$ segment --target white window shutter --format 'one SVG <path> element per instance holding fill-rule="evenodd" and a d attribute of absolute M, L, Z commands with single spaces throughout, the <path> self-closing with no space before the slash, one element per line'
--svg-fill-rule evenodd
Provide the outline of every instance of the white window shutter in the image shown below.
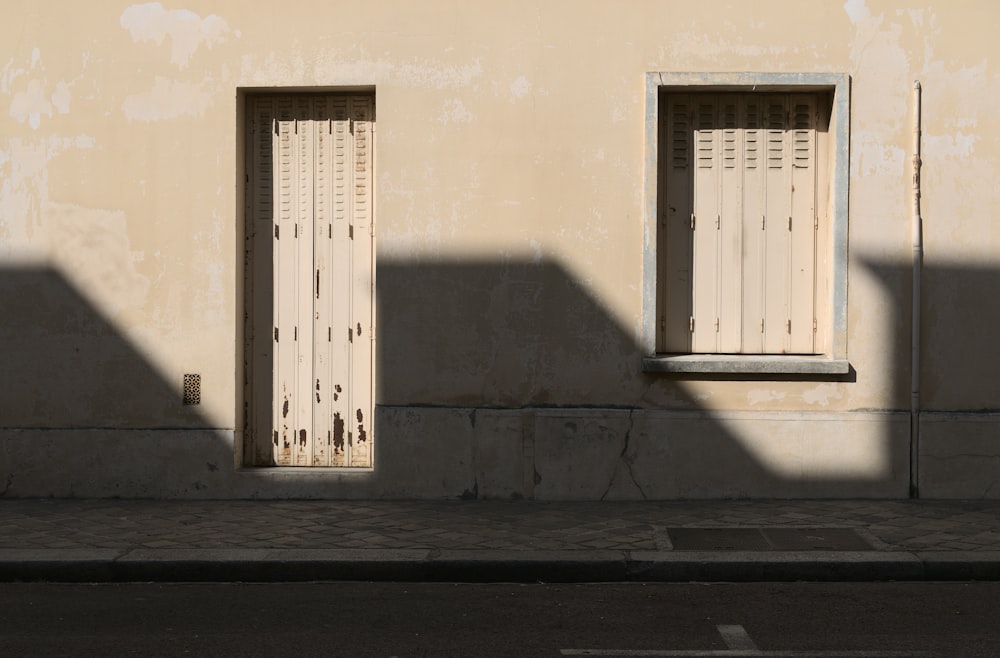
<path fill-rule="evenodd" d="M 659 189 L 663 253 L 658 266 L 662 284 L 660 344 L 665 352 L 769 354 L 816 354 L 817 289 L 823 284 L 818 279 L 817 156 L 818 99 L 812 94 L 717 94 L 666 94 L 661 101 L 667 110 L 659 138 L 663 155 L 659 164 L 665 176 Z"/>
<path fill-rule="evenodd" d="M 694 186 L 692 283 L 693 291 L 693 303 L 692 350 L 696 352 L 718 352 L 719 246 L 720 180 L 721 159 L 719 151 L 720 131 L 716 127 L 716 99 L 712 97 L 700 97 L 695 104 L 694 159 Z"/>
<path fill-rule="evenodd" d="M 815 304 L 816 278 L 816 239 L 817 235 L 816 210 L 816 134 L 817 112 L 815 95 L 793 95 L 790 99 L 790 113 L 791 123 L 789 132 L 792 152 L 791 183 L 791 215 L 793 219 L 790 234 L 791 246 L 789 332 L 789 351 L 793 353 L 811 353 L 815 351 L 814 321 L 816 317 Z"/>
<path fill-rule="evenodd" d="M 742 260 L 743 170 L 742 161 L 744 156 L 743 131 L 741 127 L 740 96 L 722 94 L 719 98 L 717 123 L 719 127 L 721 152 L 719 227 L 719 247 L 718 351 L 725 353 L 739 353 L 742 349 L 742 301 L 743 293 Z"/>
<path fill-rule="evenodd" d="M 787 353 L 789 349 L 788 322 L 789 314 L 791 240 L 788 226 L 791 215 L 791 168 L 788 158 L 789 147 L 786 126 L 787 101 L 785 96 L 767 96 L 764 106 L 766 163 L 764 194 L 765 199 L 764 296 L 764 352 L 769 353 Z"/>
<path fill-rule="evenodd" d="M 664 252 L 661 258 L 661 279 L 664 283 L 660 323 L 663 336 L 662 343 L 666 352 L 683 352 L 691 350 L 692 284 L 692 236 L 691 219 L 693 211 L 692 187 L 693 183 L 693 132 L 691 99 L 685 95 L 671 96 L 667 108 L 667 119 L 660 140 L 663 150 L 661 165 L 667 169 L 663 193 L 668 202 L 661 206 L 659 230 L 664 233 L 663 246 Z"/>
<path fill-rule="evenodd" d="M 743 106 L 744 126 L 743 191 L 743 228 L 742 279 L 743 295 L 742 318 L 743 334 L 742 349 L 744 353 L 759 354 L 764 352 L 764 336 L 765 290 L 764 273 L 766 214 L 765 198 L 765 147 L 766 139 L 762 125 L 763 102 L 761 97 L 751 95 L 744 98 Z"/>

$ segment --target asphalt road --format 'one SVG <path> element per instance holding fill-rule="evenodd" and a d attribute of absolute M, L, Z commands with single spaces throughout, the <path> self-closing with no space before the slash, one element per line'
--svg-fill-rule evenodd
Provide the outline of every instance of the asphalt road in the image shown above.
<path fill-rule="evenodd" d="M 87 585 L 21 584 L 0 585 L 0 656 L 399 656 L 518 657 L 592 655 L 643 656 L 1000 656 L 1000 583 L 735 584 L 513 585 L 321 583 L 313 584 L 125 584 Z"/>

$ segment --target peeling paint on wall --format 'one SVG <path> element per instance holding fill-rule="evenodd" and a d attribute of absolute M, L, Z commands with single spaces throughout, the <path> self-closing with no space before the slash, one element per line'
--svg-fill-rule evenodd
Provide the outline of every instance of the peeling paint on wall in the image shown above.
<path fill-rule="evenodd" d="M 810 405 L 828 406 L 832 400 L 839 400 L 844 394 L 842 390 L 837 384 L 829 383 L 825 383 L 804 391 L 801 396 L 803 401 Z"/>
<path fill-rule="evenodd" d="M 42 220 L 41 215 L 42 209 L 49 203 L 48 176 L 48 164 L 63 152 L 73 149 L 89 149 L 95 145 L 95 139 L 87 135 L 78 135 L 74 137 L 52 137 L 37 139 L 10 138 L 0 151 L 0 256 L 11 257 L 16 251 L 25 249 L 36 238 L 35 233 Z M 40 242 L 33 247 L 35 252 L 43 246 Z"/>
<path fill-rule="evenodd" d="M 211 48 L 213 44 L 223 43 L 226 37 L 232 30 L 224 19 L 213 14 L 201 18 L 198 14 L 186 9 L 166 10 L 159 1 L 132 5 L 126 8 L 120 16 L 120 25 L 129 32 L 135 42 L 154 41 L 158 46 L 169 36 L 171 44 L 171 62 L 181 68 L 185 68 L 197 50 L 203 45 Z"/>
<path fill-rule="evenodd" d="M 905 166 L 909 165 L 905 152 L 902 148 L 885 143 L 879 133 L 856 131 L 854 135 L 855 162 L 856 166 L 855 173 L 865 177 L 876 176 L 890 176 L 897 177 L 903 175 Z"/>
<path fill-rule="evenodd" d="M 520 76 L 515 80 L 513 81 L 509 87 L 512 102 L 523 99 L 531 90 L 531 84 L 524 76 Z"/>
<path fill-rule="evenodd" d="M 43 83 L 38 80 L 31 80 L 26 90 L 16 93 L 9 109 L 9 114 L 22 123 L 27 121 L 34 130 L 40 126 L 40 119 L 43 114 L 52 117 L 52 104 L 46 96 Z"/>
<path fill-rule="evenodd" d="M 442 124 L 459 123 L 472 123 L 473 116 L 460 99 L 455 98 L 445 101 L 443 110 L 439 120 Z"/>
<path fill-rule="evenodd" d="M 785 399 L 786 394 L 783 392 L 765 389 L 753 389 L 747 393 L 747 399 L 751 406 L 755 406 Z"/>
<path fill-rule="evenodd" d="M 48 81 L 44 76 L 44 67 L 41 62 L 40 50 L 36 47 L 32 52 L 29 66 L 30 70 L 15 68 L 13 58 L 7 62 L 0 77 L 0 92 L 8 94 L 14 90 L 18 79 L 30 74 L 36 76 L 29 79 L 23 87 L 14 93 L 8 110 L 9 115 L 21 123 L 27 123 L 34 131 L 40 127 L 42 116 L 52 117 L 54 113 L 65 114 L 69 112 L 72 97 L 70 91 L 71 82 L 58 81 L 50 94 Z"/>

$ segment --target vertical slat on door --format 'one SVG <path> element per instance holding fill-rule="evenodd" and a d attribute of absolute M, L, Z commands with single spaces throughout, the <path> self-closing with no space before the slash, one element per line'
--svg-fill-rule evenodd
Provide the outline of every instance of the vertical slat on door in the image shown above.
<path fill-rule="evenodd" d="M 790 352 L 806 354 L 814 352 L 814 308 L 816 241 L 815 186 L 815 122 L 816 114 L 815 97 L 810 95 L 794 95 L 790 97 L 791 175 L 791 215 L 793 219 L 791 230 L 790 287 Z"/>
<path fill-rule="evenodd" d="M 352 260 L 353 281 L 351 299 L 351 309 L 354 332 L 351 355 L 351 397 L 354 414 L 354 432 L 349 466 L 370 467 L 372 455 L 371 442 L 373 422 L 372 413 L 372 311 L 373 243 L 372 182 L 373 108 L 369 98 L 355 96 L 352 110 L 354 131 L 352 220 L 353 224 Z"/>
<path fill-rule="evenodd" d="M 313 439 L 312 466 L 330 466 L 332 445 L 332 377 L 331 356 L 332 296 L 335 292 L 329 281 L 332 256 L 333 186 L 333 141 L 328 97 L 313 98 L 312 118 L 315 141 L 315 176 L 313 241 L 314 273 L 311 281 L 315 314 L 313 333 L 313 408 L 312 427 Z"/>
<path fill-rule="evenodd" d="M 770 96 L 766 98 L 765 113 L 766 126 L 765 135 L 766 142 L 765 231 L 765 311 L 764 348 L 767 353 L 785 353 L 789 352 L 788 315 L 790 259 L 791 244 L 789 227 L 791 214 L 791 166 L 787 159 L 786 96 Z"/>
<path fill-rule="evenodd" d="M 742 271 L 743 294 L 742 307 L 743 353 L 758 354 L 764 351 L 763 335 L 764 327 L 764 277 L 765 221 L 764 188 L 765 169 L 764 154 L 764 135 L 761 126 L 761 100 L 755 95 L 746 96 L 743 104 L 744 138 L 743 179 L 743 234 Z"/>
<path fill-rule="evenodd" d="M 689 325 L 692 314 L 692 242 L 691 215 L 693 211 L 692 198 L 692 159 L 693 127 L 689 97 L 680 95 L 665 98 L 667 119 L 661 139 L 661 170 L 666 171 L 665 180 L 661 182 L 664 195 L 658 204 L 660 219 L 659 230 L 664 232 L 662 246 L 665 256 L 662 260 L 664 290 L 660 321 L 663 334 L 662 345 L 665 352 L 685 352 L 691 350 L 691 334 Z"/>
<path fill-rule="evenodd" d="M 274 421 L 279 435 L 275 451 L 275 462 L 280 465 L 292 465 L 296 423 L 295 411 L 297 402 L 295 395 L 297 353 L 295 343 L 297 285 L 295 231 L 295 206 L 297 199 L 294 180 L 295 166 L 294 118 L 291 98 L 282 98 L 277 101 L 278 120 L 275 148 L 278 165 L 275 169 L 277 200 L 275 219 L 273 260 L 274 266 L 274 403 Z"/>
<path fill-rule="evenodd" d="M 695 138 L 693 245 L 693 305 L 692 350 L 696 352 L 716 352 L 718 348 L 717 340 L 719 265 L 718 259 L 719 231 L 719 166 L 718 139 L 720 131 L 716 129 L 716 99 L 712 97 L 699 99 L 696 105 L 695 119 L 696 123 Z"/>
<path fill-rule="evenodd" d="M 331 124 L 333 143 L 333 160 L 332 181 L 333 203 L 331 261 L 329 283 L 331 310 L 330 334 L 332 338 L 331 351 L 332 383 L 330 429 L 333 440 L 331 466 L 348 466 L 348 458 L 351 404 L 350 399 L 350 348 L 353 338 L 350 311 L 351 277 L 351 176 L 350 165 L 353 149 L 348 101 L 347 97 L 336 97 L 331 100 Z"/>
<path fill-rule="evenodd" d="M 300 466 L 312 465 L 313 388 L 313 323 L 314 319 L 313 302 L 314 260 L 313 256 L 315 155 L 311 101 L 310 97 L 297 97 L 294 104 L 296 156 L 296 205 L 294 234 L 295 256 L 295 329 L 293 335 L 295 351 L 295 426 L 293 464 Z"/>
<path fill-rule="evenodd" d="M 248 142 L 249 159 L 251 216 L 248 227 L 248 241 L 249 289 L 251 293 L 247 300 L 251 316 L 248 328 L 250 353 L 247 364 L 251 396 L 249 400 L 250 426 L 254 434 L 249 441 L 249 462 L 253 464 L 270 464 L 273 459 L 273 451 L 278 441 L 278 434 L 272 422 L 273 406 L 273 355 L 274 351 L 273 292 L 274 191 L 275 176 L 273 162 L 275 109 L 273 98 L 258 98 L 247 101 L 251 104 Z"/>
<path fill-rule="evenodd" d="M 720 161 L 719 294 L 718 310 L 719 332 L 719 351 L 726 353 L 739 353 L 742 347 L 742 266 L 741 261 L 742 239 L 742 171 L 743 145 L 738 98 L 735 94 L 720 95 L 719 112 L 721 157 Z"/>

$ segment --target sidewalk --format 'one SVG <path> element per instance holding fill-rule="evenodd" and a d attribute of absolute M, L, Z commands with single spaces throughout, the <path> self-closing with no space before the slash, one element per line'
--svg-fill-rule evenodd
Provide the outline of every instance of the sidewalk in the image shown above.
<path fill-rule="evenodd" d="M 729 501 L 689 502 L 371 501 L 136 501 L 114 500 L 1 500 L 0 505 L 0 581 L 268 581 L 345 580 L 569 582 L 614 581 L 737 581 L 1000 580 L 1000 501 Z"/>

